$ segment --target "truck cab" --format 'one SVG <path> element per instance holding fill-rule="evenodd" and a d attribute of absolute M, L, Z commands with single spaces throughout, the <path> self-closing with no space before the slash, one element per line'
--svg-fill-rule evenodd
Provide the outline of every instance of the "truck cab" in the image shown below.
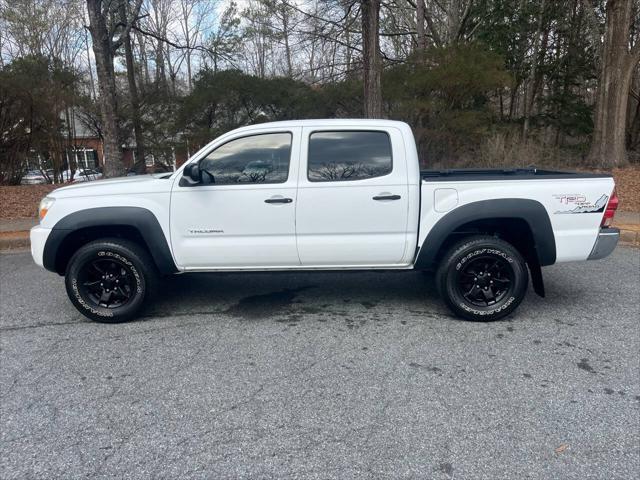
<path fill-rule="evenodd" d="M 186 270 L 326 268 L 400 268 L 410 266 L 414 256 L 417 237 L 420 175 L 413 137 L 407 125 L 399 122 L 375 121 L 323 122 L 317 126 L 311 122 L 268 124 L 239 129 L 218 139 L 189 163 L 189 181 L 178 175 L 173 180 L 170 222 L 169 226 L 176 264 Z M 262 169 L 255 168 L 257 164 L 270 166 Z"/>

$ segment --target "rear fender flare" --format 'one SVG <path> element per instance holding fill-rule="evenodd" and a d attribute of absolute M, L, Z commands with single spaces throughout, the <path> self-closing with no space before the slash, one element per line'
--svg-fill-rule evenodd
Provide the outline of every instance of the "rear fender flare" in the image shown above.
<path fill-rule="evenodd" d="M 532 232 L 536 257 L 539 265 L 544 266 L 554 264 L 556 260 L 556 250 L 555 237 L 549 216 L 544 206 L 536 200 L 512 198 L 473 202 L 457 208 L 440 219 L 428 233 L 417 255 L 415 265 L 415 269 L 433 269 L 437 264 L 438 260 L 437 256 L 449 235 L 465 224 L 473 221 L 499 219 L 520 219 L 525 221 Z"/>

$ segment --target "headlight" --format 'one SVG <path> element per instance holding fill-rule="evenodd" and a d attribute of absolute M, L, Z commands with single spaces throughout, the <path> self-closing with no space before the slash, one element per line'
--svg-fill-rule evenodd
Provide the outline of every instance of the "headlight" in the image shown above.
<path fill-rule="evenodd" d="M 42 221 L 55 202 L 55 198 L 51 197 L 44 197 L 41 201 L 39 205 L 39 217 L 40 221 Z"/>

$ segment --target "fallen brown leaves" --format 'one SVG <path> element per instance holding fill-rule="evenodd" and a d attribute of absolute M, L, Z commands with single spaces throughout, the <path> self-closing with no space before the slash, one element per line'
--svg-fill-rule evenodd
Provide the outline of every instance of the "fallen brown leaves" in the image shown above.
<path fill-rule="evenodd" d="M 640 212 L 640 166 L 635 166 L 626 168 L 614 169 L 613 173 L 616 185 L 616 191 L 620 201 L 620 205 L 619 207 L 621 211 L 636 212 Z"/>
<path fill-rule="evenodd" d="M 41 199 L 58 186 L 54 185 L 27 185 L 23 186 L 0 186 L 0 219 L 36 218 L 38 206 Z"/>

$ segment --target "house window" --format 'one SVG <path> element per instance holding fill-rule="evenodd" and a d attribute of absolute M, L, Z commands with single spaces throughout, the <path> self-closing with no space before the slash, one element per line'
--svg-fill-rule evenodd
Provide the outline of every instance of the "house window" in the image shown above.
<path fill-rule="evenodd" d="M 67 158 L 69 163 L 68 168 L 70 168 L 75 164 L 76 168 L 81 169 L 92 169 L 98 167 L 98 160 L 97 151 L 92 149 L 86 148 L 82 148 L 78 147 L 67 152 Z"/>

